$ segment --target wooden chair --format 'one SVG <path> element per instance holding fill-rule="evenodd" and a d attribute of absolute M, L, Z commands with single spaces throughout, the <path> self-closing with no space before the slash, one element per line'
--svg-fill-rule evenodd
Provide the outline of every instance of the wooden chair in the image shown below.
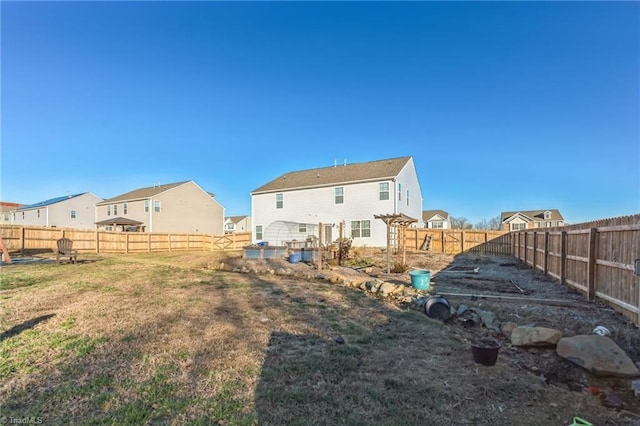
<path fill-rule="evenodd" d="M 56 261 L 61 262 L 61 259 L 64 258 L 69 257 L 69 262 L 76 264 L 77 262 L 77 250 L 72 250 L 73 241 L 67 238 L 62 238 L 57 240 L 57 244 Z"/>

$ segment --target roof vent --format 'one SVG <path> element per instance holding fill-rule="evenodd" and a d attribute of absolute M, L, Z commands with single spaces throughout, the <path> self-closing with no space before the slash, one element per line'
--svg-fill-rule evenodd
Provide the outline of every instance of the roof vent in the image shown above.
<path fill-rule="evenodd" d="M 348 159 L 344 158 L 344 166 L 348 165 L 347 164 L 347 160 Z"/>

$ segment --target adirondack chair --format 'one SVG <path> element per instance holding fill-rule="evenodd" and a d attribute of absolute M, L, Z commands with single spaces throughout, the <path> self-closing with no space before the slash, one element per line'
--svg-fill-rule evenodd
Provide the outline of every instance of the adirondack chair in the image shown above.
<path fill-rule="evenodd" d="M 61 262 L 61 259 L 64 258 L 69 257 L 69 262 L 73 263 L 77 263 L 77 250 L 72 250 L 73 241 L 67 238 L 62 238 L 57 240 L 57 244 L 56 261 Z"/>

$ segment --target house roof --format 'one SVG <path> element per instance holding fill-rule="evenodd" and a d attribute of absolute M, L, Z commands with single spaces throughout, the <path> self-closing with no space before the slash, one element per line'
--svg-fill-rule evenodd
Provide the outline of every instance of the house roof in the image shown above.
<path fill-rule="evenodd" d="M 437 215 L 441 216 L 443 218 L 448 219 L 449 217 L 449 213 L 443 210 L 426 210 L 422 212 L 422 218 L 425 222 Z"/>
<path fill-rule="evenodd" d="M 69 195 L 53 198 L 43 201 L 29 205 L 18 208 L 17 211 L 43 207 L 51 205 L 60 202 L 80 196 L 86 194 L 86 192 L 84 193 Z"/>
<path fill-rule="evenodd" d="M 113 217 L 115 218 L 111 218 L 97 222 L 96 221 L 96 225 L 140 225 L 144 223 L 139 221 L 127 218 L 119 217 Z"/>
<path fill-rule="evenodd" d="M 236 224 L 248 217 L 245 215 L 243 216 L 230 216 L 225 218 L 225 221 L 230 221 Z"/>
<path fill-rule="evenodd" d="M 501 222 L 504 222 L 509 219 L 513 216 L 519 213 L 524 215 L 530 218 L 534 221 L 545 221 L 544 214 L 548 210 L 551 214 L 551 218 L 546 220 L 560 221 L 564 220 L 558 209 L 548 209 L 546 210 L 517 211 L 511 212 L 501 212 Z"/>
<path fill-rule="evenodd" d="M 103 201 L 95 205 L 103 205 L 118 202 L 137 200 L 149 198 L 181 185 L 189 181 L 183 181 L 169 184 L 159 185 L 137 189 Z"/>
<path fill-rule="evenodd" d="M 260 187 L 254 190 L 251 194 L 265 193 L 277 191 L 297 189 L 332 185 L 354 183 L 366 181 L 379 180 L 396 177 L 405 166 L 411 159 L 410 156 L 401 157 L 362 163 L 357 163 L 305 170 L 288 172 Z"/>

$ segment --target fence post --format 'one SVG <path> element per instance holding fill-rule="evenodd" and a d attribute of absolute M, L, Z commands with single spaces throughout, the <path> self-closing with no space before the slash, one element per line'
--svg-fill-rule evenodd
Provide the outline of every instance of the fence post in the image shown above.
<path fill-rule="evenodd" d="M 128 248 L 129 246 L 129 235 L 128 231 L 125 235 L 125 254 L 128 254 L 129 252 Z"/>
<path fill-rule="evenodd" d="M 322 239 L 323 227 L 322 223 L 319 223 L 318 228 L 318 252 L 319 256 L 318 257 L 318 270 L 322 270 L 322 254 L 323 256 L 322 247 Z"/>
<path fill-rule="evenodd" d="M 526 266 L 527 265 L 528 265 L 527 259 L 528 249 L 528 235 L 527 231 L 525 231 L 523 232 L 524 236 L 523 253 L 523 260 Z"/>
<path fill-rule="evenodd" d="M 96 253 L 99 254 L 99 232 L 97 229 L 95 232 L 95 239 Z"/>
<path fill-rule="evenodd" d="M 561 231 L 561 250 L 560 281 L 562 285 L 566 284 L 566 245 L 567 231 Z"/>
<path fill-rule="evenodd" d="M 20 241 L 21 239 L 20 246 L 20 250 L 22 255 L 24 255 L 25 251 L 25 228 L 23 225 L 21 228 L 21 236 Z"/>
<path fill-rule="evenodd" d="M 441 231 L 441 239 L 442 249 L 442 253 L 446 253 L 445 247 L 446 243 L 445 234 L 445 230 Z"/>
<path fill-rule="evenodd" d="M 588 299 L 592 302 L 595 298 L 595 280 L 596 258 L 597 229 L 598 228 L 590 228 L 589 237 L 588 264 L 588 276 L 587 281 L 588 293 Z"/>
<path fill-rule="evenodd" d="M 536 268 L 537 262 L 536 263 L 537 257 L 537 231 L 533 231 L 533 253 L 532 264 L 532 268 L 535 272 Z"/>
<path fill-rule="evenodd" d="M 461 232 L 461 253 L 464 253 L 465 247 L 464 243 L 465 237 L 465 233 L 463 229 Z"/>
<path fill-rule="evenodd" d="M 150 254 L 151 250 L 151 233 L 147 233 L 147 241 L 148 251 Z"/>
<path fill-rule="evenodd" d="M 543 266 L 544 264 L 544 274 L 547 275 L 548 273 L 548 262 L 549 248 L 548 250 L 549 244 L 549 233 L 547 230 L 544 235 L 544 261 Z"/>
<path fill-rule="evenodd" d="M 485 232 L 484 235 L 484 242 L 483 247 L 482 254 L 485 255 L 487 254 L 487 250 L 488 236 L 488 232 Z"/>

